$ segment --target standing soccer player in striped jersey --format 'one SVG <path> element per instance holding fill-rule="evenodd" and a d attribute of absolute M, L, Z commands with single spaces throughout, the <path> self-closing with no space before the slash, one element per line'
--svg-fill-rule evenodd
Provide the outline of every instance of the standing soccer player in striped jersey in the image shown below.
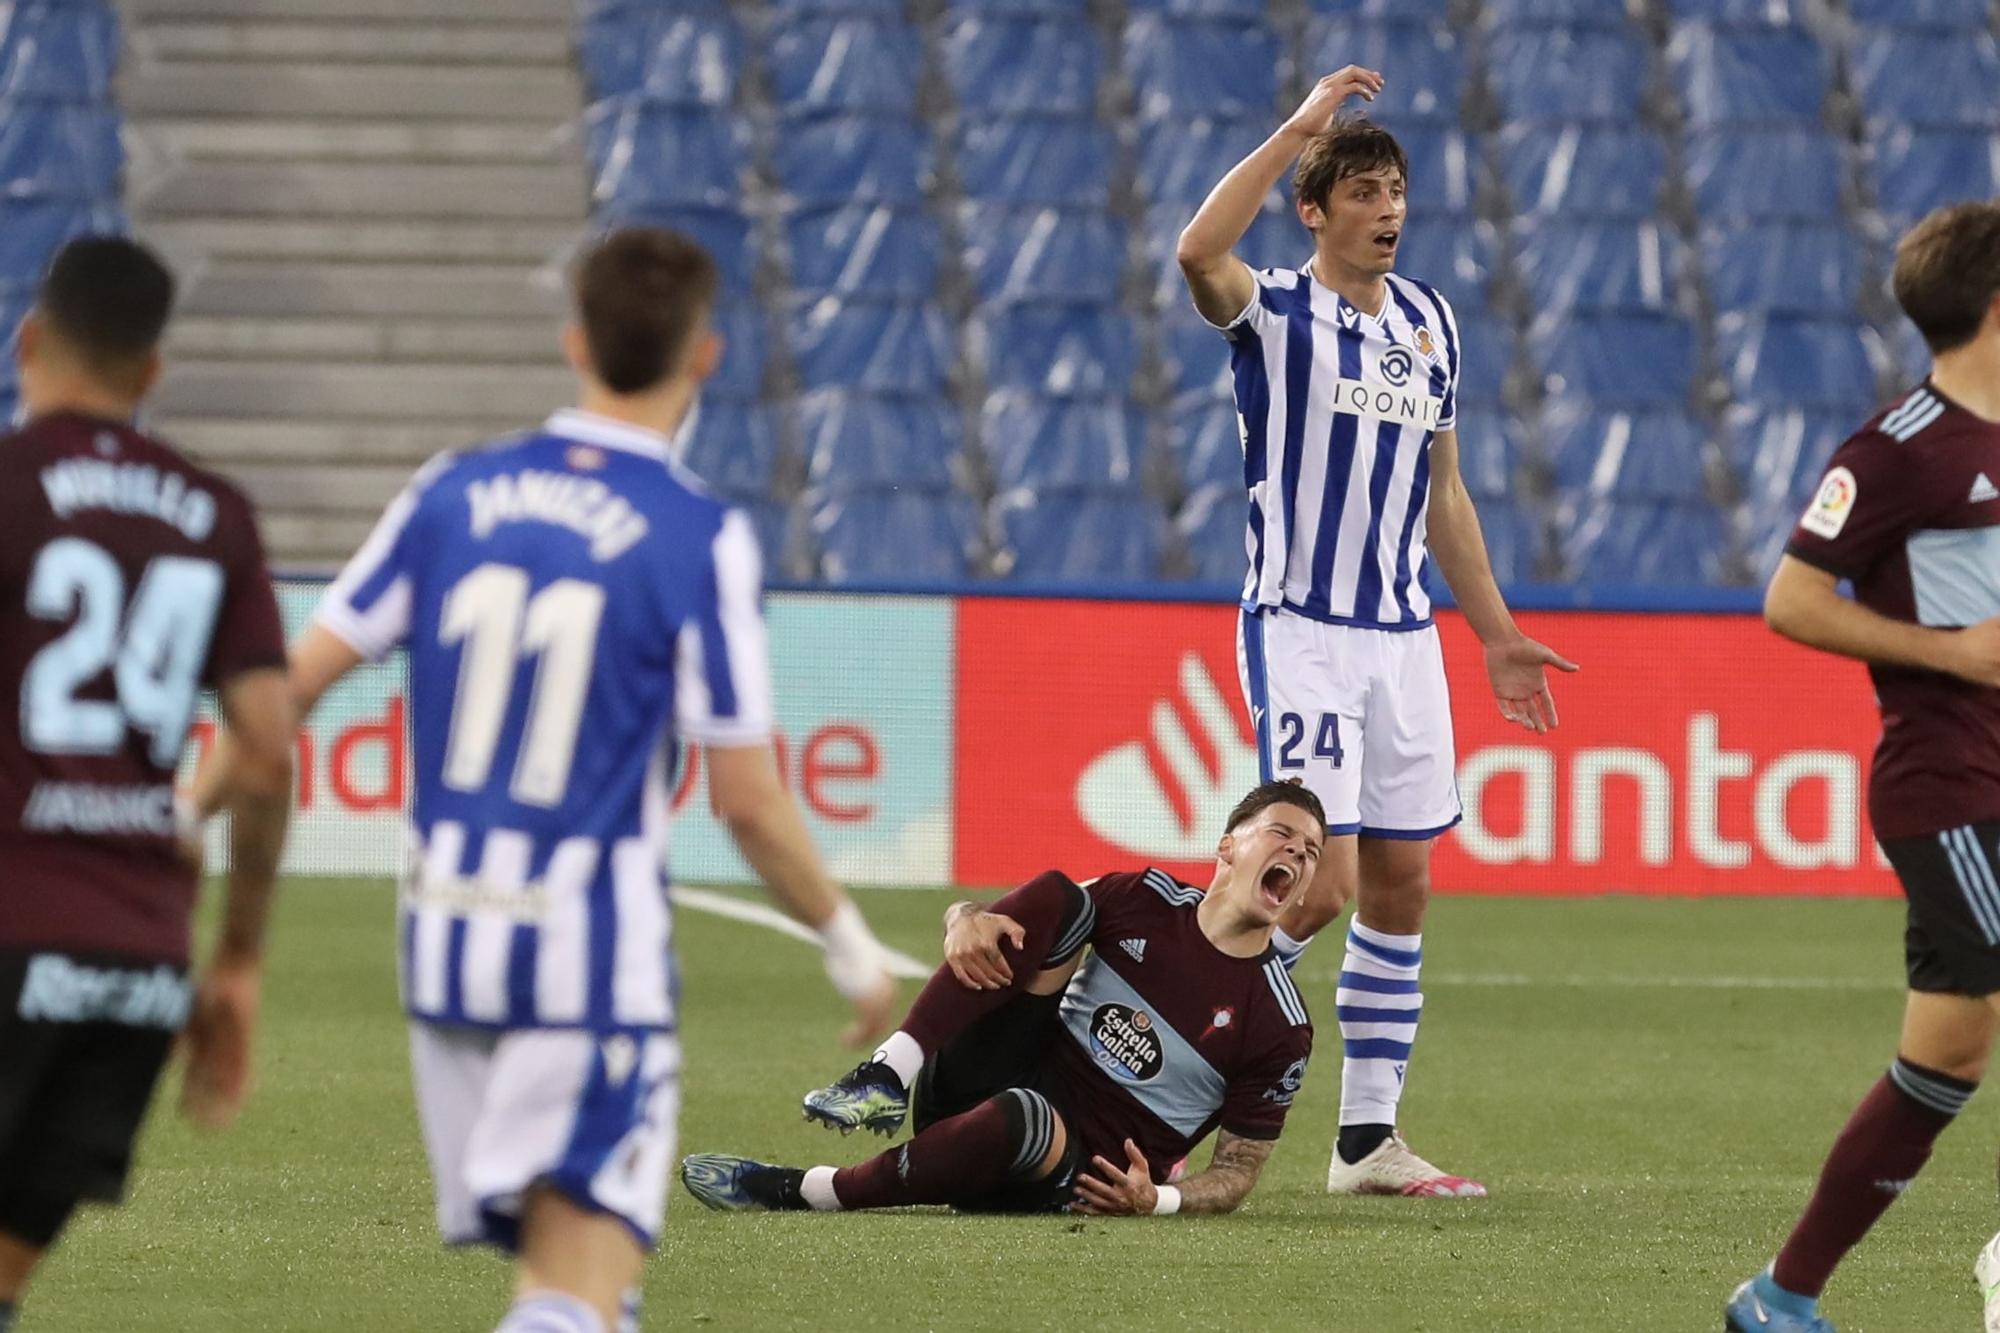
<path fill-rule="evenodd" d="M 333 585 L 291 655 L 292 687 L 302 716 L 350 668 L 402 646 L 408 651 L 415 794 L 410 865 L 401 894 L 401 973 L 420 1118 L 435 1178 L 439 1223 L 447 1241 L 499 1244 L 517 1256 L 517 1298 L 502 1333 L 594 1333 L 637 1326 L 636 1281 L 662 1222 L 677 1107 L 676 983 L 663 878 L 671 774 L 681 742 L 704 746 L 713 803 L 745 857 L 792 913 L 824 933 L 829 977 L 856 1008 L 851 1041 L 868 1041 L 887 1028 L 893 996 L 880 947 L 822 865 L 773 760 L 771 698 L 757 546 L 747 518 L 712 497 L 677 464 L 673 442 L 723 349 L 709 326 L 718 274 L 708 255 L 676 233 L 639 227 L 610 234 L 576 268 L 577 321 L 564 331 L 564 348 L 581 381 L 581 403 L 526 434 L 437 458 L 420 471 Z"/>
<path fill-rule="evenodd" d="M 1199 312 L 1229 340 L 1245 453 L 1250 567 L 1242 598 L 1238 657 L 1265 778 L 1300 776 L 1326 806 L 1328 840 L 1310 892 L 1288 910 L 1276 943 L 1289 959 L 1358 895 L 1335 1003 L 1344 1045 L 1339 1134 L 1327 1177 L 1329 1192 L 1483 1197 L 1483 1185 L 1439 1170 L 1410 1150 L 1397 1131 L 1397 1111 L 1422 1005 L 1419 977 L 1432 841 L 1460 821 L 1448 694 L 1424 574 L 1434 557 L 1479 641 L 1502 715 L 1538 733 L 1557 721 L 1544 668 L 1576 668 L 1518 630 L 1495 583 L 1474 506 L 1459 475 L 1455 402 L 1462 348 L 1451 306 L 1435 288 L 1392 272 L 1406 213 L 1407 157 L 1391 135 L 1364 120 L 1336 117 L 1347 96 L 1375 97 L 1382 75 L 1351 65 L 1320 80 L 1296 113 L 1217 184 L 1180 237 L 1177 257 Z M 1301 268 L 1254 271 L 1231 252 L 1293 160 L 1296 210 L 1314 245 Z"/>

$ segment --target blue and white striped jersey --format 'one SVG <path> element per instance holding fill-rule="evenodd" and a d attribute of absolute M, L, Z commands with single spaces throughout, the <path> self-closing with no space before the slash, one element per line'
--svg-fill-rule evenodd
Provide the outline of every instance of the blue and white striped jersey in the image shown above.
<path fill-rule="evenodd" d="M 436 458 L 417 474 L 325 595 L 317 620 L 368 658 L 407 647 L 414 789 L 411 857 L 400 900 L 402 983 L 407 1011 L 427 1020 L 499 1027 L 672 1028 L 676 990 L 663 876 L 671 776 L 680 739 L 721 746 L 759 744 L 770 736 L 772 708 L 758 549 L 747 518 L 710 496 L 672 460 L 664 437 L 578 411 L 561 411 L 539 431 Z"/>
<path fill-rule="evenodd" d="M 1430 445 L 1435 432 L 1454 427 L 1460 351 L 1456 321 L 1446 300 L 1429 285 L 1391 274 L 1383 310 L 1371 316 L 1313 278 L 1310 263 L 1298 270 L 1255 270 L 1257 295 L 1224 330 L 1231 342 L 1235 398 L 1243 434 L 1249 507 L 1248 572 L 1242 598 L 1245 609 L 1280 607 L 1323 622 L 1386 629 L 1416 629 L 1432 623 L 1424 579 Z"/>

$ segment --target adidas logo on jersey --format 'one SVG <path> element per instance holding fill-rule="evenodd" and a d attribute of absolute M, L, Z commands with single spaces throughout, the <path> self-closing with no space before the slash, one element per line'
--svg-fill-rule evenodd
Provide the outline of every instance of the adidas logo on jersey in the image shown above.
<path fill-rule="evenodd" d="M 1147 941 L 1141 937 L 1134 939 L 1125 939 L 1120 941 L 1120 947 L 1136 962 L 1143 962 L 1144 955 Z"/>
<path fill-rule="evenodd" d="M 2000 488 L 1996 488 L 1994 484 L 1985 473 L 1981 472 L 1977 476 L 1968 495 L 1968 503 L 1979 503 L 2000 499 Z"/>

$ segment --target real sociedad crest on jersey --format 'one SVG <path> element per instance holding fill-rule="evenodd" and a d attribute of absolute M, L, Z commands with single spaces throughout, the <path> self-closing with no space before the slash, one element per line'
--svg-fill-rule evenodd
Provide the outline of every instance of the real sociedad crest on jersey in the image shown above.
<path fill-rule="evenodd" d="M 1434 342 L 1427 328 L 1420 326 L 1415 330 L 1415 339 L 1418 351 L 1427 358 L 1434 358 L 1436 354 Z"/>

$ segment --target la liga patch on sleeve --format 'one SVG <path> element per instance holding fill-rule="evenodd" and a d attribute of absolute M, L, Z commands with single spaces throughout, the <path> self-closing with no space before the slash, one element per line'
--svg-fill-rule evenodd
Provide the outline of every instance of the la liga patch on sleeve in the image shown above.
<path fill-rule="evenodd" d="M 1801 526 L 1805 531 L 1829 540 L 1838 537 L 1854 507 L 1858 491 L 1855 477 L 1849 469 L 1843 466 L 1829 470 L 1810 506 L 1801 519 Z"/>

